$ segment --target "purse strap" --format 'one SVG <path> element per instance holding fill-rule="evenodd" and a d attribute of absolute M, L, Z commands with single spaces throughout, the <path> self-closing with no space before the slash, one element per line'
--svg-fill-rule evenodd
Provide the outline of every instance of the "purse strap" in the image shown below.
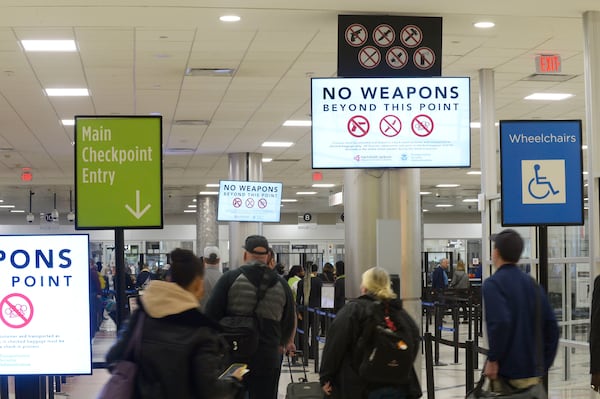
<path fill-rule="evenodd" d="M 140 310 L 134 328 L 130 337 L 123 355 L 123 359 L 127 359 L 133 356 L 132 358 L 134 361 L 140 358 L 142 336 L 144 321 L 146 316 L 144 312 Z"/>

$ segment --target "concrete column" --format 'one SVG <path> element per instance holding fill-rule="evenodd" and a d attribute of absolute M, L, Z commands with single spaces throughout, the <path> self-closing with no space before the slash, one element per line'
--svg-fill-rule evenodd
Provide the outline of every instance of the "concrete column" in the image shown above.
<path fill-rule="evenodd" d="M 229 179 L 241 181 L 262 181 L 262 154 L 254 153 L 234 153 L 229 155 Z M 262 223 L 238 222 L 229 222 L 229 268 L 232 269 L 239 267 L 243 264 L 242 256 L 243 252 L 242 248 L 245 239 L 248 235 L 257 234 L 262 234 Z"/>
<path fill-rule="evenodd" d="M 345 225 L 345 257 L 346 295 L 349 299 L 360 296 L 359 290 L 362 273 L 375 265 L 377 255 L 376 238 L 376 222 L 379 216 L 380 192 L 380 180 L 384 172 L 379 170 L 370 170 L 349 169 L 345 171 L 343 188 Z"/>
<path fill-rule="evenodd" d="M 586 101 L 585 137 L 588 147 L 587 151 L 588 187 L 588 219 L 589 251 L 592 276 L 592 283 L 596 276 L 600 274 L 600 262 L 599 258 L 600 250 L 599 189 L 598 179 L 600 175 L 600 157 L 593 156 L 600 151 L 600 72 L 597 67 L 600 63 L 600 28 L 600 11 L 588 11 L 583 14 L 584 46 L 584 70 Z"/>
<path fill-rule="evenodd" d="M 202 256 L 204 248 L 207 246 L 219 246 L 219 232 L 217 218 L 217 196 L 197 195 L 196 231 L 197 255 Z"/>
<path fill-rule="evenodd" d="M 489 240 L 490 228 L 490 200 L 499 198 L 498 189 L 498 167 L 497 169 L 498 159 L 499 139 L 496 126 L 495 105 L 494 71 L 490 69 L 479 69 L 480 109 L 480 149 L 481 175 L 481 186 L 480 207 L 483 206 L 481 213 L 482 235 L 482 253 L 481 257 L 482 267 L 482 278 L 488 278 L 491 262 L 491 244 Z"/>

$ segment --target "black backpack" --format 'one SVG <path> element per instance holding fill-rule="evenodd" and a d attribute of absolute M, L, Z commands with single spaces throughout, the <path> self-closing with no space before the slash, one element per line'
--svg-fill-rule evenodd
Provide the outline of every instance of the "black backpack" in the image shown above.
<path fill-rule="evenodd" d="M 229 345 L 229 349 L 230 359 L 235 362 L 247 362 L 257 351 L 261 326 L 260 318 L 256 314 L 256 310 L 260 302 L 264 297 L 268 288 L 274 285 L 278 279 L 277 275 L 273 271 L 264 269 L 260 284 L 257 288 L 256 301 L 251 315 L 229 315 L 222 318 L 219 322 L 222 328 L 221 335 Z"/>
<path fill-rule="evenodd" d="M 420 349 L 420 339 L 418 327 L 412 318 L 401 307 L 400 302 L 383 302 L 375 301 L 367 305 L 365 322 L 357 346 L 358 352 L 356 357 L 358 364 L 357 370 L 360 377 L 368 383 L 397 385 L 409 383 L 411 376 L 414 361 Z"/>

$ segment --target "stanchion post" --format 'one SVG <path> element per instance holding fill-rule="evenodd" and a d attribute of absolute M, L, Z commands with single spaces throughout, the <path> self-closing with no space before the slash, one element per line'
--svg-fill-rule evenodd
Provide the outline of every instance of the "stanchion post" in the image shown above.
<path fill-rule="evenodd" d="M 40 399 L 43 392 L 41 388 L 40 377 L 39 375 L 20 375 L 15 377 L 15 399 Z"/>
<path fill-rule="evenodd" d="M 313 312 L 313 327 L 311 330 L 311 336 L 312 348 L 314 360 L 314 372 L 317 373 L 319 372 L 319 360 L 318 337 L 320 325 L 320 316 L 317 312 L 319 311 L 316 307 Z"/>
<path fill-rule="evenodd" d="M 441 338 L 441 332 L 443 313 L 441 307 L 436 302 L 435 307 L 435 337 L 434 356 L 434 360 L 436 365 L 440 364 L 439 357 L 439 342 Z"/>
<path fill-rule="evenodd" d="M 458 365 L 459 359 L 459 316 L 457 303 L 455 303 L 455 305 L 452 310 L 453 314 L 453 325 L 454 329 L 453 333 L 454 351 L 454 363 Z"/>
<path fill-rule="evenodd" d="M 467 340 L 465 343 L 466 352 L 465 355 L 465 370 L 466 374 L 465 378 L 466 384 L 466 394 L 473 388 L 474 384 L 474 354 L 475 354 L 473 342 L 472 340 Z"/>
<path fill-rule="evenodd" d="M 473 323 L 474 325 L 474 344 L 475 348 L 479 348 L 479 324 L 481 317 L 481 311 L 480 313 L 481 305 L 479 304 L 478 303 L 475 312 L 475 318 Z M 478 352 L 474 351 L 474 369 L 478 369 L 479 368 L 478 364 L 479 360 Z"/>
<path fill-rule="evenodd" d="M 434 380 L 433 364 L 432 345 L 432 334 L 428 332 L 424 334 L 425 355 L 426 375 L 427 395 L 428 399 L 435 399 Z"/>
<path fill-rule="evenodd" d="M 47 376 L 46 381 L 47 379 L 47 387 L 48 399 L 54 399 L 54 376 Z"/>
<path fill-rule="evenodd" d="M 310 351 L 309 344 L 310 343 L 309 336 L 310 325 L 309 324 L 309 313 L 306 305 L 303 310 L 303 322 L 304 332 L 302 336 L 303 348 L 303 357 L 302 359 L 304 366 L 308 366 L 308 359 L 310 355 Z"/>

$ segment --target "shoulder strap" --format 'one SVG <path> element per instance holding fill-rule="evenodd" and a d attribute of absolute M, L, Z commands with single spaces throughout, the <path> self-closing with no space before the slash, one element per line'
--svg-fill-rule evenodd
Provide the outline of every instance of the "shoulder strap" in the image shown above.
<path fill-rule="evenodd" d="M 142 335 L 144 320 L 146 316 L 144 312 L 140 310 L 134 327 L 124 352 L 123 357 L 125 359 L 131 358 L 132 354 L 135 361 L 140 358 Z"/>
<path fill-rule="evenodd" d="M 536 312 L 535 316 L 536 330 L 536 354 L 537 362 L 536 367 L 538 372 L 540 376 L 544 376 L 544 359 L 542 345 L 542 324 L 541 305 L 542 297 L 541 299 L 542 291 L 540 285 L 533 279 L 536 301 Z"/>
<path fill-rule="evenodd" d="M 260 302 L 264 297 L 268 288 L 272 286 L 274 281 L 276 281 L 277 277 L 271 269 L 265 268 L 262 271 L 260 283 L 257 287 L 256 301 L 253 309 L 252 314 L 255 315 L 256 310 Z M 244 270 L 242 272 L 247 278 L 247 276 Z M 252 280 L 248 279 L 250 282 Z"/>

